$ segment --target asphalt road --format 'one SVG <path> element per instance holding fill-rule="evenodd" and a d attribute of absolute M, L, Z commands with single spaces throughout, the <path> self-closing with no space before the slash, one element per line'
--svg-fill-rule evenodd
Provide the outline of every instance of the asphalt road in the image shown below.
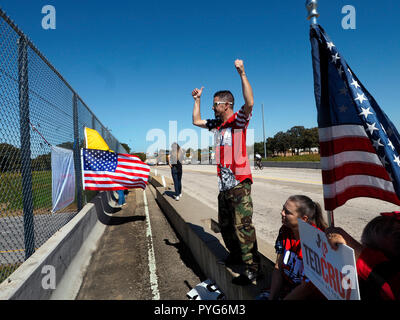
<path fill-rule="evenodd" d="M 277 236 L 278 231 L 281 225 L 281 219 L 280 214 L 282 206 L 288 197 L 295 194 L 303 194 L 320 203 L 323 209 L 323 195 L 321 170 L 317 169 L 271 168 L 264 168 L 263 171 L 252 169 L 254 182 L 252 189 L 253 207 L 254 205 L 253 219 L 258 237 L 273 245 Z M 370 198 L 356 198 L 349 201 L 344 205 L 334 211 L 335 226 L 341 227 L 359 241 L 364 226 L 374 217 L 383 211 L 400 210 L 397 206 L 387 202 Z M 183 194 L 188 193 L 210 207 L 215 213 L 217 218 L 217 199 L 218 191 L 216 171 L 216 167 L 211 165 L 184 165 L 182 178 Z M 169 167 L 165 166 L 152 167 L 152 172 L 156 171 L 172 179 Z"/>
<path fill-rule="evenodd" d="M 25 261 L 24 228 L 23 216 L 18 216 L 14 217 L 8 217 L 0 218 L 0 265 L 5 265 L 9 264 L 12 265 L 16 263 L 21 263 Z M 38 248 L 43 244 L 57 231 L 71 220 L 76 214 L 76 212 L 66 212 L 62 213 L 34 215 L 34 247 Z"/>

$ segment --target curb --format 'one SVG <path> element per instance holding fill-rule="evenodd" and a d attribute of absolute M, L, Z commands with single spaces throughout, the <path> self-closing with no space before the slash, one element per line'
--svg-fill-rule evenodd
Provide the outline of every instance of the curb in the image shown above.
<path fill-rule="evenodd" d="M 156 201 L 166 216 L 173 227 L 191 251 L 198 264 L 206 276 L 216 282 L 218 286 L 229 300 L 254 300 L 262 289 L 269 288 L 271 276 L 275 265 L 275 252 L 272 246 L 259 239 L 257 241 L 264 278 L 250 285 L 244 286 L 240 286 L 232 284 L 232 279 L 238 275 L 237 270 L 233 270 L 216 262 L 225 258 L 228 252 L 225 247 L 219 230 L 218 223 L 213 219 L 208 218 L 196 220 L 191 214 L 193 211 L 200 212 L 208 212 L 210 208 L 188 195 L 184 196 L 190 198 L 190 210 L 186 210 L 178 209 L 175 201 L 164 195 L 164 192 L 173 184 L 169 178 L 164 177 L 167 186 L 164 188 L 160 177 L 151 176 L 149 181 L 153 186 L 156 191 Z"/>
<path fill-rule="evenodd" d="M 306 162 L 286 161 L 275 161 L 277 162 L 271 161 L 262 161 L 263 166 L 266 167 L 271 167 L 290 168 L 298 168 L 317 169 L 321 169 L 321 165 L 320 162 Z"/>

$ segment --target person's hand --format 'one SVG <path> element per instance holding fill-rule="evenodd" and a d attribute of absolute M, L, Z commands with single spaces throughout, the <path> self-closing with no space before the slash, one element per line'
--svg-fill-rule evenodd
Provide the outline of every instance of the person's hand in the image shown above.
<path fill-rule="evenodd" d="M 195 100 L 200 98 L 204 87 L 201 87 L 201 89 L 196 88 L 192 91 L 192 95 Z"/>
<path fill-rule="evenodd" d="M 345 236 L 344 230 L 340 228 L 330 227 L 325 230 L 325 233 L 327 237 L 328 242 L 332 248 L 332 249 L 337 250 L 339 244 L 348 244 L 343 236 L 344 234 Z"/>
<path fill-rule="evenodd" d="M 234 63 L 237 70 L 240 75 L 245 74 L 244 65 L 243 60 L 238 59 L 234 61 L 236 62 Z"/>

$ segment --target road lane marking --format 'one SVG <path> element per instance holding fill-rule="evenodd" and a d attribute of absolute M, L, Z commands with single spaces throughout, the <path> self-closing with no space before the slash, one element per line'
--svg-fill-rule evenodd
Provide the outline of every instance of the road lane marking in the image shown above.
<path fill-rule="evenodd" d="M 160 300 L 160 296 L 158 288 L 158 280 L 156 272 L 156 266 L 154 250 L 152 238 L 152 233 L 147 199 L 145 190 L 143 190 L 144 204 L 145 213 L 147 222 L 147 230 L 146 235 L 149 240 L 148 258 L 149 260 L 150 282 L 152 292 L 153 296 L 152 300 Z"/>
<path fill-rule="evenodd" d="M 260 179 L 271 180 L 283 181 L 290 182 L 304 183 L 311 184 L 322 185 L 322 182 L 318 181 L 302 180 L 289 179 L 281 178 L 270 177 L 254 176 L 253 174 L 253 178 L 255 179 L 262 178 Z"/>
<path fill-rule="evenodd" d="M 0 251 L 0 254 L 8 253 L 19 252 L 25 251 L 25 249 L 14 249 L 12 250 Z M 35 252 L 37 249 L 39 248 L 35 248 Z"/>
<path fill-rule="evenodd" d="M 15 250 L 0 251 L 0 254 L 6 253 L 10 253 L 17 252 L 25 251 L 25 249 L 13 249 Z"/>

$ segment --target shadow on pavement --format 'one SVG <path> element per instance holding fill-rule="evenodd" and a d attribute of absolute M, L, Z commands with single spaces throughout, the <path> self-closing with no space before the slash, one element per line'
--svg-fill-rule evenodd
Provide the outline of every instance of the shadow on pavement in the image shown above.
<path fill-rule="evenodd" d="M 173 243 L 170 242 L 169 239 L 163 239 L 166 245 L 175 247 L 176 248 L 181 260 L 185 265 L 187 267 L 193 271 L 198 278 L 202 281 L 206 280 L 206 276 L 203 273 L 201 269 L 194 258 L 190 250 L 184 243 L 184 242 L 179 239 L 179 242 Z M 191 289 L 193 287 L 187 286 Z"/>
<path fill-rule="evenodd" d="M 96 210 L 98 218 L 100 222 L 106 225 L 120 225 L 131 222 L 138 221 L 143 221 L 147 218 L 144 216 L 130 216 L 126 217 L 116 216 L 109 216 L 122 210 L 119 208 L 110 207 L 107 192 L 102 192 L 101 194 L 96 196 L 93 200 L 93 204 L 96 206 Z"/>

